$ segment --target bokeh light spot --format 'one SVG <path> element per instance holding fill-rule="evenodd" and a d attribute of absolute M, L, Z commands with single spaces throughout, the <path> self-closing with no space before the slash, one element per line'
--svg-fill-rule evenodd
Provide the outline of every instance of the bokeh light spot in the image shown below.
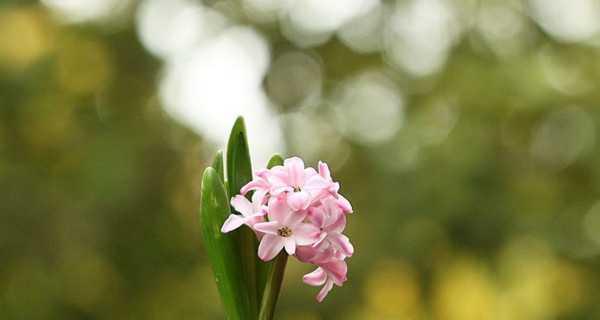
<path fill-rule="evenodd" d="M 348 80 L 341 85 L 332 101 L 334 109 L 336 124 L 344 135 L 356 142 L 364 144 L 374 144 L 384 142 L 392 138 L 404 123 L 403 98 L 393 82 L 383 74 L 374 72 L 369 72 Z"/>

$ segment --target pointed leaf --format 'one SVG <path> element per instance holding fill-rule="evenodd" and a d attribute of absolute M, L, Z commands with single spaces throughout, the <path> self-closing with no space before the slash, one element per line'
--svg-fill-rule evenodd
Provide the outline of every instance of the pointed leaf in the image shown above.
<path fill-rule="evenodd" d="M 226 161 L 227 167 L 227 179 L 229 186 L 229 194 L 232 196 L 239 194 L 242 187 L 247 183 L 252 180 L 252 169 L 244 121 L 242 117 L 238 117 L 231 131 L 227 147 Z"/>
<path fill-rule="evenodd" d="M 223 151 L 219 150 L 216 154 L 213 161 L 212 166 L 215 170 L 222 181 L 225 181 L 224 169 L 223 158 Z"/>
<path fill-rule="evenodd" d="M 238 117 L 231 131 L 227 147 L 226 161 L 227 177 L 230 197 L 240 193 L 240 189 L 247 183 L 252 180 L 252 170 L 244 121 L 242 117 Z M 250 316 L 256 318 L 259 305 L 259 294 L 257 284 L 257 266 L 260 261 L 257 254 L 258 241 L 255 234 L 249 228 L 243 227 L 232 233 L 237 239 L 239 246 L 239 255 L 241 259 L 243 274 L 245 280 L 248 288 L 247 294 L 253 309 L 250 310 Z"/>
<path fill-rule="evenodd" d="M 247 294 L 248 288 L 244 278 L 238 248 L 234 238 L 227 234 L 223 234 L 220 230 L 223 223 L 230 213 L 228 196 L 221 179 L 215 169 L 209 167 L 204 172 L 202 180 L 200 221 L 204 247 L 212 266 L 218 288 L 228 319 L 255 319 L 248 316 L 253 308 Z"/>

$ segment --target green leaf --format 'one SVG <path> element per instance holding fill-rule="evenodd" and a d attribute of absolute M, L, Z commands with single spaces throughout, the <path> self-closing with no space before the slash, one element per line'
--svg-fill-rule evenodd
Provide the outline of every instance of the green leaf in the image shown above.
<path fill-rule="evenodd" d="M 204 246 L 212 266 L 216 282 L 228 319 L 255 319 L 249 316 L 255 307 L 248 297 L 248 287 L 243 275 L 242 265 L 239 254 L 239 249 L 234 238 L 227 234 L 221 233 L 220 229 L 230 212 L 228 195 L 218 172 L 209 166 L 204 172 L 202 180 L 200 221 Z"/>
<path fill-rule="evenodd" d="M 224 169 L 223 158 L 223 151 L 219 150 L 216 154 L 213 161 L 212 166 L 215 170 L 223 182 L 225 181 Z"/>
<path fill-rule="evenodd" d="M 240 193 L 240 189 L 247 183 L 252 180 L 252 170 L 246 131 L 244 121 L 242 117 L 238 117 L 231 131 L 227 147 L 226 161 L 227 167 L 227 179 L 229 186 L 229 194 L 233 196 Z"/>
<path fill-rule="evenodd" d="M 259 310 L 259 320 L 269 320 L 273 319 L 274 312 L 281 287 L 287 262 L 288 256 L 283 250 L 274 260 L 265 263 L 261 261 L 259 265 L 259 288 L 262 293 L 261 300 L 261 304 Z M 283 158 L 278 154 L 272 156 L 268 163 L 267 168 L 271 168 L 283 164 Z"/>
<path fill-rule="evenodd" d="M 270 159 L 268 162 L 267 167 L 269 169 L 270 169 L 276 166 L 280 166 L 283 165 L 283 158 L 278 154 L 274 154 Z"/>
<path fill-rule="evenodd" d="M 244 121 L 242 117 L 238 117 L 231 131 L 227 147 L 226 161 L 227 175 L 227 181 L 229 189 L 229 194 L 233 196 L 240 193 L 240 189 L 247 183 L 252 180 L 252 170 Z M 241 259 L 242 272 L 248 289 L 246 293 L 251 304 L 251 309 L 248 314 L 250 318 L 256 319 L 259 302 L 259 293 L 257 283 L 257 266 L 260 262 L 257 253 L 258 242 L 254 233 L 248 228 L 242 226 L 231 235 L 237 239 L 239 247 L 239 255 Z"/>

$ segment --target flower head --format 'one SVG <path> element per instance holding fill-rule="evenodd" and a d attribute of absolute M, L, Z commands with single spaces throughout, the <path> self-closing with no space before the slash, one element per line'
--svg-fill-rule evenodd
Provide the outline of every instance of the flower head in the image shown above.
<path fill-rule="evenodd" d="M 353 255 L 354 248 L 347 236 L 343 234 L 346 225 L 347 215 L 353 211 L 349 201 L 339 193 L 340 184 L 333 180 L 328 165 L 323 162 L 318 162 L 318 171 L 310 167 L 306 168 L 304 162 L 297 156 L 285 160 L 282 166 L 276 166 L 270 169 L 263 169 L 256 171 L 253 179 L 240 190 L 241 194 L 232 198 L 231 205 L 242 215 L 232 214 L 223 225 L 222 232 L 226 233 L 244 225 L 253 229 L 261 239 L 257 255 L 264 261 L 271 260 L 283 250 L 300 261 L 316 265 L 317 269 L 304 276 L 304 283 L 315 286 L 323 286 L 317 296 L 318 302 L 322 301 L 334 285 L 341 286 L 346 281 L 347 265 L 345 260 Z M 252 201 L 248 201 L 244 196 L 253 190 Z"/>

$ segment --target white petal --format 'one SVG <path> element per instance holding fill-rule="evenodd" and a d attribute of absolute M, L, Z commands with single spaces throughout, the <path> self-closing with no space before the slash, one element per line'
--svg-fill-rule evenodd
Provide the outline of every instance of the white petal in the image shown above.
<path fill-rule="evenodd" d="M 240 195 L 236 195 L 236 196 L 232 198 L 230 203 L 235 210 L 244 216 L 249 216 L 253 214 L 253 206 L 251 202 L 246 198 L 245 197 Z"/>
<path fill-rule="evenodd" d="M 221 229 L 222 234 L 223 233 L 227 233 L 238 228 L 246 222 L 246 221 L 247 220 L 240 216 L 235 214 L 231 214 L 224 223 Z"/>
<path fill-rule="evenodd" d="M 296 243 L 294 239 L 290 237 L 286 238 L 285 237 L 284 245 L 286 252 L 290 255 L 294 255 L 296 250 Z"/>
<path fill-rule="evenodd" d="M 258 254 L 260 258 L 264 261 L 268 261 L 272 259 L 280 252 L 284 245 L 283 238 L 273 235 L 267 234 L 263 236 L 258 249 Z"/>

